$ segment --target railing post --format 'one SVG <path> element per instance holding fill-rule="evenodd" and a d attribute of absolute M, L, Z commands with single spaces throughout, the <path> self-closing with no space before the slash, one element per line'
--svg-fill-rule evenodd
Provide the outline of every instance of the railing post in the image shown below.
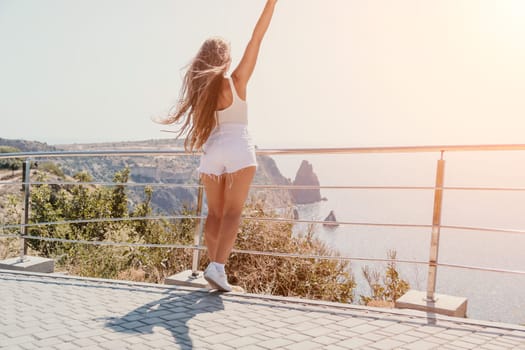
<path fill-rule="evenodd" d="M 25 255 L 27 252 L 27 248 L 24 236 L 27 235 L 27 225 L 29 221 L 30 185 L 30 177 L 31 163 L 31 159 L 27 158 L 23 164 L 23 184 L 22 188 L 24 192 L 24 201 L 23 199 L 24 207 L 22 219 L 22 225 L 20 232 L 20 262 L 24 262 Z"/>
<path fill-rule="evenodd" d="M 197 223 L 194 234 L 194 246 L 200 246 L 202 238 L 203 226 L 203 219 L 199 217 L 202 215 L 203 197 L 203 192 L 204 192 L 201 181 L 199 184 L 202 185 L 198 187 L 197 209 L 198 223 Z M 192 277 L 198 277 L 198 266 L 200 255 L 200 249 L 194 249 L 193 253 L 192 270 Z"/>
<path fill-rule="evenodd" d="M 428 276 L 427 293 L 426 300 L 431 302 L 435 301 L 436 278 L 437 274 L 437 267 L 439 248 L 439 244 L 441 219 L 443 192 L 444 179 L 445 161 L 443 158 L 444 151 L 441 151 L 441 158 L 437 163 L 436 180 L 434 196 L 434 202 L 433 215 L 432 230 L 430 247 Z"/>

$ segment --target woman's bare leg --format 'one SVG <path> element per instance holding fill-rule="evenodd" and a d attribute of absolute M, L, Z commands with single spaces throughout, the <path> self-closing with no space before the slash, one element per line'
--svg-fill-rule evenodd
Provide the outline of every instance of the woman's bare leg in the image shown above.
<path fill-rule="evenodd" d="M 224 199 L 226 179 L 225 176 L 206 175 L 205 174 L 201 176 L 201 180 L 204 186 L 206 194 L 208 210 L 204 231 L 205 241 L 207 248 L 208 256 L 211 262 L 216 261 L 216 254 L 219 235 L 219 231 L 221 224 L 221 220 L 223 215 Z"/>
<path fill-rule="evenodd" d="M 240 170 L 234 173 L 226 175 L 226 181 L 224 189 L 222 218 L 220 221 L 220 227 L 218 231 L 218 242 L 216 248 L 214 259 L 217 263 L 225 264 L 233 247 L 237 234 L 243 207 L 249 192 L 250 186 L 256 171 L 256 166 L 251 166 Z"/>

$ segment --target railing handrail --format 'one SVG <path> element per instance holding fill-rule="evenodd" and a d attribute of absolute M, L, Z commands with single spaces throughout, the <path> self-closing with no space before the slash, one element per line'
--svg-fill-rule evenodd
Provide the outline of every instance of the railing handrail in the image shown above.
<path fill-rule="evenodd" d="M 476 151 L 525 151 L 525 144 L 482 144 L 478 145 L 439 145 L 417 146 L 400 146 L 378 147 L 312 148 L 294 148 L 272 149 L 256 149 L 256 153 L 262 155 L 322 154 L 351 154 L 374 153 L 416 153 Z M 121 156 L 168 155 L 191 156 L 200 154 L 200 152 L 189 152 L 185 151 L 179 147 L 179 149 L 149 150 L 101 150 L 71 151 L 49 151 L 6 153 L 0 153 L 0 158 L 23 158 L 30 157 L 34 158 L 61 157 L 109 156 Z"/>
<path fill-rule="evenodd" d="M 441 171 L 439 164 L 436 179 L 441 178 L 434 186 L 316 186 L 294 185 L 269 185 L 253 184 L 251 188 L 263 188 L 287 190 L 304 189 L 333 189 L 382 190 L 386 189 L 405 190 L 434 190 L 436 195 L 445 190 L 508 191 L 524 191 L 525 188 L 499 187 L 448 187 L 443 184 L 444 168 L 443 153 L 448 152 L 496 151 L 525 151 L 525 144 L 487 144 L 483 145 L 450 145 L 375 147 L 343 148 L 299 148 L 277 149 L 256 149 L 258 155 L 339 154 L 410 153 L 432 152 L 441 153 Z M 21 227 L 20 239 L 36 239 L 53 241 L 102 245 L 138 245 L 130 243 L 72 240 L 48 237 L 38 237 L 27 234 L 27 228 L 42 225 L 58 225 L 74 223 L 105 222 L 131 220 L 150 220 L 176 218 L 182 218 L 181 216 L 174 216 L 123 218 L 100 218 L 29 224 L 27 218 L 29 189 L 31 185 L 49 184 L 45 182 L 31 182 L 29 172 L 32 161 L 43 158 L 127 156 L 196 156 L 201 152 L 187 152 L 179 147 L 177 149 L 149 150 L 100 150 L 0 153 L 0 159 L 17 158 L 25 158 L 24 181 L 15 183 L 23 185 L 26 197 L 24 215 L 24 223 L 17 225 L 0 225 L 0 229 L 16 227 Z M 436 268 L 439 266 L 525 275 L 525 271 L 438 262 L 439 228 L 520 234 L 525 234 L 523 230 L 442 225 L 440 221 L 441 211 L 440 206 L 435 205 L 433 225 L 389 223 L 347 222 L 329 222 L 335 224 L 362 226 L 432 228 L 431 257 L 429 263 L 429 285 L 427 289 L 427 300 L 434 300 Z M 194 272 L 198 261 L 198 253 L 205 248 L 199 241 L 202 234 L 202 184 L 183 184 L 157 183 L 139 184 L 104 182 L 66 182 L 60 183 L 56 181 L 52 184 L 98 185 L 109 186 L 113 185 L 134 186 L 180 186 L 196 188 L 199 190 L 197 215 L 185 215 L 184 218 L 198 219 L 194 245 L 176 245 L 140 244 L 140 246 L 157 247 L 194 248 L 193 267 Z M 360 257 L 307 255 L 306 258 L 332 259 L 364 261 L 393 261 L 391 259 L 383 259 Z M 253 220 L 300 223 L 325 223 L 319 220 L 303 220 L 284 218 L 261 218 L 243 217 L 244 220 Z M 234 250 L 239 253 L 288 257 L 306 257 L 297 253 L 267 252 L 240 250 Z M 405 263 L 420 264 L 425 262 L 413 260 L 402 260 L 394 259 L 394 261 Z M 0 182 L 1 185 L 15 184 L 10 182 Z M 25 254 L 21 243 L 21 258 Z M 9 237 L 14 236 L 1 234 L 0 237 Z"/>
<path fill-rule="evenodd" d="M 0 234 L 0 238 L 19 238 L 30 239 L 53 242 L 70 243 L 76 243 L 103 246 L 154 248 L 193 249 L 197 251 L 207 250 L 206 246 L 198 245 L 170 244 L 131 243 L 127 242 L 100 241 L 56 238 L 27 235 L 22 236 L 13 234 Z M 302 254 L 294 253 L 274 252 L 250 250 L 233 249 L 232 253 L 250 254 L 255 255 L 291 258 L 317 259 L 330 260 L 379 262 L 391 262 L 407 264 L 424 265 L 428 264 L 428 261 L 413 260 L 384 258 L 362 257 L 356 256 L 322 255 Z M 436 263 L 437 266 L 456 268 L 489 272 L 494 272 L 510 274 L 525 275 L 525 271 L 500 268 L 447 263 Z"/>

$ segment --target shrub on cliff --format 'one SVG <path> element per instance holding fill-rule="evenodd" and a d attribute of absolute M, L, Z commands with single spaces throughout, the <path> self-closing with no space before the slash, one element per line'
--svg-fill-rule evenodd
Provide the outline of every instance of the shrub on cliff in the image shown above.
<path fill-rule="evenodd" d="M 355 279 L 349 271 L 349 263 L 345 261 L 321 259 L 269 256 L 240 253 L 233 252 L 227 265 L 231 282 L 240 286 L 250 293 L 255 293 L 297 297 L 342 302 L 352 302 L 355 285 Z M 278 217 L 275 211 L 265 206 L 263 202 L 254 199 L 248 202 L 245 208 L 245 214 L 255 219 L 244 220 L 240 228 L 240 232 L 235 245 L 235 249 L 311 255 L 317 256 L 338 255 L 322 242 L 309 236 L 293 237 L 292 232 L 292 224 L 280 221 L 272 222 L 258 219 Z"/>
<path fill-rule="evenodd" d="M 35 185 L 32 190 L 31 222 L 52 222 L 104 218 L 129 218 L 125 221 L 76 223 L 31 227 L 31 234 L 46 237 L 87 240 L 101 242 L 106 241 L 136 243 L 192 245 L 196 220 L 188 218 L 173 221 L 163 220 L 133 220 L 133 218 L 153 216 L 151 201 L 153 190 L 147 186 L 144 191 L 145 199 L 131 208 L 127 202 L 127 188 L 121 184 L 128 182 L 129 171 L 125 169 L 114 175 L 115 186 L 106 187 L 84 184 L 60 186 L 52 185 Z M 248 292 L 287 296 L 293 296 L 341 302 L 353 302 L 355 282 L 349 270 L 348 261 L 255 255 L 233 252 L 227 266 L 232 283 L 240 285 Z M 47 256 L 56 257 L 69 272 L 84 276 L 126 279 L 162 283 L 167 276 L 191 268 L 192 249 L 128 247 L 64 243 L 28 240 L 31 246 Z M 261 220 L 267 218 L 277 218 L 277 213 L 265 202 L 253 198 L 246 203 L 244 214 L 254 219 L 243 220 L 235 249 L 320 256 L 337 254 L 320 241 L 309 236 L 293 236 L 291 222 Z M 74 178 L 80 182 L 89 182 L 93 179 L 86 173 L 79 173 Z M 193 210 L 181 208 L 181 215 L 196 215 Z M 199 263 L 202 270 L 207 263 L 207 259 L 203 253 Z M 45 181 L 45 174 L 41 173 L 38 180 Z"/>
<path fill-rule="evenodd" d="M 17 170 L 21 168 L 23 163 L 21 159 L 17 158 L 11 158 L 7 159 L 0 159 L 0 169 Z M 7 146 L 0 146 L 0 153 L 16 153 L 21 152 L 21 150 L 15 147 Z"/>
<path fill-rule="evenodd" d="M 396 267 L 396 261 L 395 263 L 397 252 L 394 250 L 389 250 L 387 254 L 389 261 L 384 272 L 384 275 L 379 271 L 366 266 L 362 270 L 364 276 L 371 290 L 371 295 L 367 296 L 361 295 L 361 302 L 366 305 L 371 306 L 382 306 L 393 307 L 395 301 L 409 290 L 410 286 L 408 282 L 400 277 Z"/>

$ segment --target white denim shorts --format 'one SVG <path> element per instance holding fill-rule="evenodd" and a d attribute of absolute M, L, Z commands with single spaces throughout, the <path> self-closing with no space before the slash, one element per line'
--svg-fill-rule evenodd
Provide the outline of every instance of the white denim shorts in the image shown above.
<path fill-rule="evenodd" d="M 220 175 L 233 173 L 241 169 L 252 166 L 257 166 L 255 147 L 247 128 L 247 124 L 237 123 L 222 123 L 213 130 L 203 147 L 203 153 L 201 156 L 198 172 L 201 174 Z"/>

